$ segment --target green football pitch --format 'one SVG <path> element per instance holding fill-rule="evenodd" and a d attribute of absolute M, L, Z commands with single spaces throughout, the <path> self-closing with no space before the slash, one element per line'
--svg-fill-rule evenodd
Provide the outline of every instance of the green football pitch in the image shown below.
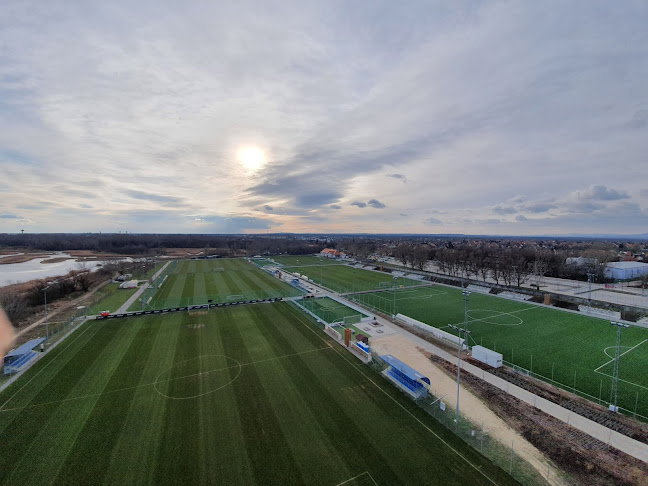
<path fill-rule="evenodd" d="M 350 317 L 355 316 L 360 318 L 367 317 L 369 314 L 365 311 L 361 312 L 328 297 L 319 297 L 321 298 L 305 299 L 299 301 L 300 305 L 307 309 L 327 323 L 342 322 L 345 317 Z"/>
<path fill-rule="evenodd" d="M 490 295 L 472 293 L 469 298 L 468 323 L 471 345 L 480 344 L 503 354 L 504 360 L 556 382 L 569 391 L 575 389 L 604 404 L 609 403 L 611 388 L 617 329 L 610 325 L 610 321 L 528 303 L 508 300 Z M 396 290 L 396 311 L 430 325 L 456 334 L 447 324 L 463 326 L 465 301 L 460 289 L 444 286 Z M 619 363 L 619 405 L 631 412 L 648 416 L 648 375 L 645 370 L 648 359 L 648 329 L 633 327 L 623 330 L 621 356 Z M 387 291 L 356 295 L 357 301 L 388 314 L 393 314 L 394 292 Z"/>
<path fill-rule="evenodd" d="M 186 260 L 172 262 L 165 272 L 167 279 L 162 283 L 163 278 L 158 278 L 155 284 L 142 295 L 147 308 L 160 309 L 191 305 L 207 304 L 209 299 L 215 303 L 231 301 L 261 299 L 276 297 L 288 297 L 301 295 L 301 291 L 283 282 L 244 259 L 217 259 L 213 260 Z M 133 304 L 129 310 L 142 310 L 142 301 Z"/>
<path fill-rule="evenodd" d="M 285 266 L 298 266 L 321 265 L 342 265 L 346 264 L 343 260 L 339 260 L 311 255 L 284 255 L 280 256 L 271 257 L 272 260 Z"/>
<path fill-rule="evenodd" d="M 394 286 L 394 277 L 388 273 L 366 270 L 345 265 L 329 265 L 331 266 L 307 267 L 290 267 L 287 270 L 305 275 L 315 283 L 339 293 L 358 292 L 370 290 L 374 290 L 381 287 L 390 288 Z M 419 285 L 423 282 L 401 277 L 397 277 L 396 282 L 397 287 L 406 287 L 414 285 Z"/>
<path fill-rule="evenodd" d="M 0 484 L 284 484 L 357 485 L 436 484 L 442 485 L 515 484 L 511 478 L 436 422 L 373 371 L 342 350 L 289 303 L 268 303 L 216 309 L 200 314 L 178 313 L 87 322 L 24 374 L 18 381 L 0 395 Z"/>

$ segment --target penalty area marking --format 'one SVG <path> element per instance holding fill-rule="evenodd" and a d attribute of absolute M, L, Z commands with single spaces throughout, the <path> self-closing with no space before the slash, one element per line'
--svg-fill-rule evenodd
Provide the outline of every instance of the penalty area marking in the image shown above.
<path fill-rule="evenodd" d="M 349 479 L 339 483 L 334 486 L 342 486 L 347 484 L 363 476 L 368 476 L 375 486 L 379 486 L 375 480 L 368 471 L 366 471 L 353 477 Z"/>
<path fill-rule="evenodd" d="M 518 326 L 524 323 L 523 319 L 511 313 L 503 312 L 494 310 L 484 309 L 470 309 L 467 313 L 471 323 L 474 322 L 483 322 L 489 324 L 500 326 L 509 326 L 511 327 Z M 493 322 L 492 319 L 496 320 L 498 318 L 503 316 L 507 316 L 513 319 L 517 319 L 517 321 L 507 322 Z M 480 312 L 487 312 L 492 314 L 490 315 L 480 318 L 478 317 L 474 317 L 474 315 Z"/>
<path fill-rule="evenodd" d="M 631 347 L 619 355 L 619 358 L 624 355 L 628 353 L 641 345 L 648 341 L 648 339 L 645 339 L 633 347 Z M 600 369 L 613 362 L 616 358 L 612 358 L 612 359 L 603 364 L 594 370 L 595 372 L 599 372 Z M 607 356 L 606 350 L 610 348 L 611 347 L 604 348 L 604 352 Z M 606 374 L 602 373 L 600 373 L 604 375 Z"/>

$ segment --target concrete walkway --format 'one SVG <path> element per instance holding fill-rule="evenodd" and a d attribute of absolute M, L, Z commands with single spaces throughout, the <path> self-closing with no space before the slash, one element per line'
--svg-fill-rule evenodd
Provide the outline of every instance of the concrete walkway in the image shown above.
<path fill-rule="evenodd" d="M 127 312 L 130 307 L 143 293 L 149 286 L 151 282 L 158 278 L 171 262 L 167 262 L 157 273 L 136 291 L 115 313 L 119 314 Z"/>
<path fill-rule="evenodd" d="M 484 370 L 462 360 L 461 369 L 482 379 L 488 383 L 532 406 L 550 415 L 566 424 L 642 461 L 648 463 L 648 445 L 619 433 L 580 415 L 542 397 L 538 396 Z M 377 315 L 376 320 L 388 329 L 405 336 L 414 342 L 421 348 L 457 366 L 457 357 L 398 326 L 386 319 Z M 309 285 L 322 289 L 320 295 L 334 295 L 342 300 L 348 300 L 336 293 L 309 282 Z"/>

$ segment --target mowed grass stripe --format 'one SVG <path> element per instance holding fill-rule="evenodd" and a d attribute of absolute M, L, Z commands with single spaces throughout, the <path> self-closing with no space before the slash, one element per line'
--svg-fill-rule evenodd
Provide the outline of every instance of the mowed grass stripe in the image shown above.
<path fill-rule="evenodd" d="M 345 410 L 338 402 L 333 390 L 323 384 L 319 375 L 310 370 L 307 363 L 312 357 L 306 358 L 299 355 L 281 360 L 282 373 L 289 383 L 273 392 L 282 394 L 284 387 L 298 388 L 302 399 L 308 406 L 329 441 L 337 444 L 346 465 L 365 469 L 384 468 L 379 477 L 387 484 L 399 484 L 390 467 L 381 466 L 389 462 L 388 457 L 384 456 L 381 451 L 373 447 L 356 421 L 352 420 Z M 281 350 L 286 354 L 293 353 L 295 349 L 278 328 L 273 332 L 266 332 L 266 337 L 272 344 L 274 348 Z M 290 417 L 285 417 L 286 427 L 290 427 Z M 281 416 L 283 410 L 279 409 L 274 412 Z M 325 408 L 321 406 L 322 402 L 328 404 Z"/>
<path fill-rule="evenodd" d="M 199 448 L 204 446 L 197 420 L 198 408 L 203 405 L 201 400 L 178 400 L 168 399 L 163 420 L 165 426 L 162 433 L 154 483 L 159 484 L 170 484 L 171 478 L 183 478 L 184 484 L 199 484 L 201 475 L 198 462 Z M 174 354 L 173 365 L 200 357 L 200 344 L 196 334 L 180 332 Z M 197 393 L 192 387 L 194 380 L 178 380 L 173 382 L 168 381 L 163 383 L 158 387 L 165 393 L 169 393 L 171 385 L 179 396 L 191 396 Z M 182 327 L 188 325 L 191 317 L 186 313 L 182 313 L 180 318 Z"/>
<path fill-rule="evenodd" d="M 303 479 L 300 474 L 280 425 L 263 388 L 260 376 L 254 366 L 247 366 L 243 371 L 241 377 L 233 383 L 243 434 L 247 437 L 246 444 L 247 454 L 256 484 L 303 484 Z M 224 341 L 226 354 L 235 358 L 242 362 L 248 362 L 253 361 L 245 345 L 245 339 L 237 326 L 226 326 L 223 330 Z M 262 323 L 254 323 L 256 328 Z"/>
<path fill-rule="evenodd" d="M 148 385 L 156 380 L 160 373 L 171 366 L 181 326 L 174 320 L 170 322 L 161 322 L 153 316 L 145 319 L 145 326 L 155 329 L 156 333 L 153 346 L 144 363 L 141 355 L 137 358 L 143 367 L 140 377 L 140 385 L 145 385 L 138 388 L 128 411 L 119 437 L 111 453 L 110 464 L 104 480 L 104 484 L 133 484 L 152 483 L 162 432 L 164 428 L 164 418 L 167 401 L 156 392 L 153 386 Z"/>
<path fill-rule="evenodd" d="M 56 484 L 81 484 L 87 476 L 96 477 L 103 477 L 109 467 L 112 449 L 117 442 L 126 421 L 127 415 L 137 390 L 136 388 L 131 388 L 114 395 L 108 394 L 98 397 L 91 412 L 85 422 L 55 480 Z M 117 389 L 132 386 L 139 383 L 144 368 L 142 362 L 146 360 L 155 342 L 156 329 L 142 322 L 138 323 L 134 320 L 128 324 L 138 331 L 128 345 L 104 390 Z M 89 450 L 104 452 L 96 455 L 94 461 L 88 462 L 84 452 Z"/>
<path fill-rule="evenodd" d="M 76 354 L 74 360 L 69 362 L 59 372 L 56 380 L 51 381 L 47 389 L 57 388 L 55 394 L 41 392 L 29 404 L 29 413 L 21 414 L 21 417 L 37 418 L 40 426 L 29 434 L 30 441 L 23 440 L 23 446 L 28 445 L 27 449 L 20 451 L 15 447 L 11 447 L 11 454 L 20 454 L 19 459 L 14 462 L 12 476 L 5 479 L 10 483 L 17 478 L 38 485 L 43 479 L 42 475 L 49 477 L 58 470 L 68 454 L 100 395 L 96 394 L 72 405 L 65 399 L 91 393 L 100 393 L 105 387 L 125 351 L 128 342 L 132 340 L 138 328 L 134 327 L 116 335 L 106 332 L 109 326 L 103 326 L 87 345 L 81 349 L 86 352 Z M 10 428 L 5 431 L 8 440 L 0 439 L 5 443 L 17 439 Z M 58 437 L 58 447 L 52 449 L 49 443 L 50 437 Z M 36 469 L 32 467 L 36 461 L 44 467 Z M 0 458 L 0 470 L 4 470 L 2 462 L 6 457 Z M 71 405 L 76 413 L 70 414 Z M 100 362 L 101 366 L 94 366 L 95 362 Z M 67 387 L 55 386 L 64 383 Z"/>

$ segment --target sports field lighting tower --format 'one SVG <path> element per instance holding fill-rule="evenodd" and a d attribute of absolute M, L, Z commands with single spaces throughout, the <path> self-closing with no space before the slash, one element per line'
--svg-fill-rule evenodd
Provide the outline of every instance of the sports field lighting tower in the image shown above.
<path fill-rule="evenodd" d="M 513 271 L 513 280 L 514 278 L 513 285 L 514 295 L 514 299 L 517 299 L 516 289 L 517 277 L 517 266 L 513 265 L 512 267 Z"/>
<path fill-rule="evenodd" d="M 464 326 L 463 328 L 449 324 L 448 327 L 458 331 L 458 338 L 461 339 L 461 332 L 464 331 L 464 342 L 467 342 L 471 332 L 467 329 L 468 319 L 468 299 L 471 293 L 472 292 L 463 289 L 462 293 L 465 299 Z M 459 424 L 459 409 L 460 387 L 461 354 L 462 349 L 462 345 L 460 341 L 458 341 L 457 385 L 457 394 L 456 413 L 455 422 Z"/>
<path fill-rule="evenodd" d="M 592 299 L 591 295 L 592 291 L 592 283 L 594 275 L 593 273 L 587 273 L 588 280 L 589 286 L 588 301 L 588 305 L 591 312 Z"/>
<path fill-rule="evenodd" d="M 619 368 L 619 364 L 621 341 L 621 332 L 623 328 L 628 328 L 630 325 L 623 323 L 619 322 L 611 321 L 611 325 L 617 327 L 617 337 L 616 352 L 613 371 L 612 382 L 611 397 L 610 399 L 611 403 L 609 409 L 615 412 L 618 412 L 618 408 L 617 404 L 618 398 L 618 384 Z"/>
<path fill-rule="evenodd" d="M 46 343 L 49 344 L 48 320 L 47 297 L 47 290 L 49 289 L 49 285 L 44 288 L 43 287 L 44 297 L 44 301 L 46 317 L 45 324 L 46 322 Z"/>
<path fill-rule="evenodd" d="M 396 312 L 396 296 L 397 276 L 393 276 L 394 281 L 393 286 L 393 319 L 395 322 Z"/>

